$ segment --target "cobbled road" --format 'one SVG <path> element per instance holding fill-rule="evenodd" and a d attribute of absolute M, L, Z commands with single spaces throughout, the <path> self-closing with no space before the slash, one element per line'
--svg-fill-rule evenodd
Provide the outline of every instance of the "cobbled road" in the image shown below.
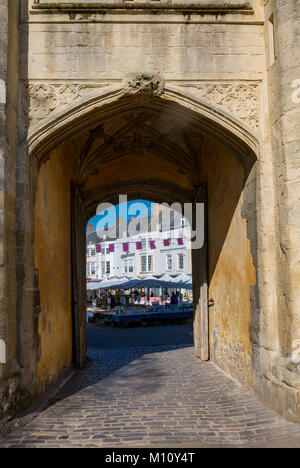
<path fill-rule="evenodd" d="M 96 324 L 89 326 L 89 361 L 87 367 L 79 372 L 59 393 L 55 402 L 24 427 L 17 429 L 0 442 L 0 447 L 60 447 L 64 448 L 75 447 L 187 447 L 300 447 L 300 426 L 286 421 L 245 392 L 241 387 L 211 363 L 203 364 L 193 356 L 191 325 L 179 325 L 144 328 L 116 329 Z"/>

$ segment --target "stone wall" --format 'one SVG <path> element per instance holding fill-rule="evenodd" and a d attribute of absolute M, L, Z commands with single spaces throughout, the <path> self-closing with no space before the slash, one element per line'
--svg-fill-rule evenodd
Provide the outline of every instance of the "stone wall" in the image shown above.
<path fill-rule="evenodd" d="M 137 12 L 127 4 L 115 11 L 66 10 L 61 2 L 59 8 L 39 10 L 37 4 L 29 3 L 29 12 L 23 8 L 21 67 L 21 77 L 24 87 L 23 112 L 30 125 L 29 139 L 35 130 L 65 110 L 77 105 L 111 85 L 120 85 L 133 73 L 159 74 L 169 86 L 173 85 L 189 96 L 206 101 L 230 114 L 259 138 L 261 133 L 260 106 L 265 74 L 265 55 L 263 13 L 260 2 L 254 1 L 254 10 L 224 11 L 221 16 L 209 11 L 195 11 L 191 16 L 184 11 L 166 9 L 157 14 L 144 7 Z M 208 181 L 212 206 L 210 214 L 210 240 L 212 247 L 210 262 L 214 266 L 211 272 L 211 294 L 215 297 L 216 307 L 211 312 L 211 335 L 215 337 L 215 347 L 211 350 L 213 358 L 229 373 L 249 387 L 253 384 L 251 369 L 252 351 L 251 324 L 257 328 L 257 321 L 252 323 L 253 308 L 258 307 L 251 298 L 251 288 L 258 284 L 253 257 L 253 238 L 258 234 L 252 231 L 252 239 L 247 231 L 248 221 L 244 215 L 246 194 L 242 195 L 245 174 L 241 165 L 232 163 L 232 157 L 218 149 L 219 161 L 212 149 L 206 156 L 211 165 L 199 177 Z M 91 175 L 85 182 L 85 189 L 91 189 L 96 182 L 120 181 L 120 173 L 141 178 L 145 177 L 149 167 L 149 178 L 156 166 L 160 176 L 166 164 L 161 161 L 152 165 L 153 156 L 147 157 L 147 164 L 135 164 L 136 156 L 132 155 L 111 167 L 102 165 L 98 175 Z M 41 343 L 37 379 L 41 389 L 48 378 L 47 374 L 52 365 L 51 376 L 60 370 L 59 360 L 47 360 L 50 348 L 45 345 L 50 335 L 47 326 L 55 315 L 55 304 L 46 304 L 46 286 L 40 284 L 41 300 L 41 313 L 38 319 Z M 243 240 L 243 251 L 232 270 L 227 269 L 228 257 L 232 257 L 239 234 Z M 35 266 L 41 275 L 45 267 L 41 263 L 42 253 L 36 244 Z M 229 181 L 234 192 L 225 201 L 222 195 Z M 169 169 L 167 179 L 181 178 L 174 167 Z M 40 237 L 42 228 L 35 224 L 36 243 Z M 78 140 L 77 147 L 83 147 L 87 131 Z M 219 178 L 214 180 L 216 165 L 219 169 Z M 25 319 L 28 302 L 22 309 Z M 238 297 L 241 303 L 238 309 L 235 305 Z M 233 287 L 237 288 L 236 295 L 231 295 Z M 27 355 L 34 355 L 30 349 L 30 343 Z M 130 172 L 126 165 L 131 160 Z M 230 175 L 237 178 L 235 185 Z M 29 260 L 28 271 L 33 270 Z M 60 343 L 64 349 L 65 338 Z M 191 184 L 187 179 L 183 186 Z M 219 287 L 223 277 L 223 289 Z M 216 216 L 221 224 L 216 225 Z M 231 315 L 234 306 L 236 315 Z M 40 209 L 39 219 L 43 219 Z M 225 241 L 227 232 L 230 238 Z"/>
<path fill-rule="evenodd" d="M 242 165 L 228 152 L 215 145 L 208 152 L 204 170 L 206 179 L 208 183 L 208 200 L 209 294 L 210 305 L 209 310 L 210 340 L 210 355 L 212 360 L 229 375 L 233 377 L 249 389 L 253 389 L 253 337 L 251 333 L 251 326 L 255 320 L 255 315 L 253 311 L 257 305 L 253 299 L 252 290 L 257 284 L 256 269 L 257 265 L 251 237 L 249 230 L 250 225 L 256 238 L 255 203 L 251 208 L 247 207 L 247 199 L 252 189 L 252 199 L 255 194 L 254 187 L 249 187 L 252 176 L 244 173 Z M 249 185 L 244 186 L 246 176 Z"/>
<path fill-rule="evenodd" d="M 74 170 L 74 155 L 63 147 L 56 151 L 42 167 L 38 179 L 34 217 L 35 227 L 35 262 L 38 278 L 38 285 L 40 293 L 40 304 L 41 310 L 38 330 L 39 342 L 37 372 L 38 388 L 39 392 L 43 391 L 60 376 L 62 372 L 71 367 L 72 363 L 72 290 L 71 267 L 71 182 Z"/>
<path fill-rule="evenodd" d="M 17 326 L 16 303 L 16 246 L 15 227 L 16 205 L 16 164 L 17 130 L 18 84 L 18 1 L 10 1 L 4 0 L 0 6 L 0 15 L 1 19 L 0 30 L 0 157 L 0 291 L 0 420 L 4 413 L 9 413 L 17 406 L 19 399 L 19 367 L 17 363 Z"/>
<path fill-rule="evenodd" d="M 22 77 L 35 81 L 66 80 L 94 81 L 101 84 L 115 80 L 123 80 L 125 75 L 132 72 L 160 72 L 166 79 L 179 80 L 183 79 L 194 80 L 206 78 L 215 80 L 220 79 L 262 79 L 265 67 L 263 26 L 260 9 L 253 15 L 240 18 L 229 14 L 222 17 L 213 16 L 188 22 L 183 14 L 169 13 L 164 19 L 145 11 L 144 16 L 132 16 L 129 11 L 111 16 L 107 13 L 104 18 L 96 16 L 92 23 L 89 14 L 82 13 L 81 18 L 77 20 L 68 14 L 51 15 L 36 13 L 30 16 L 30 28 L 23 26 L 24 40 L 28 33 L 29 56 L 27 68 L 27 56 L 21 62 L 26 65 L 26 69 L 22 68 Z"/>
<path fill-rule="evenodd" d="M 299 184 L 300 178 L 299 166 L 300 148 L 300 104 L 299 100 L 300 76 L 300 58 L 299 54 L 300 38 L 299 33 L 300 5 L 297 0 L 279 1 L 270 0 L 266 2 L 265 11 L 266 18 L 265 31 L 267 54 L 267 68 L 270 115 L 271 139 L 275 166 L 276 188 L 277 227 L 278 317 L 272 330 L 273 336 L 277 338 L 277 346 L 271 348 L 264 358 L 271 363 L 272 372 L 259 378 L 259 392 L 263 399 L 269 402 L 288 417 L 293 417 L 299 420 L 300 414 L 300 369 L 299 365 L 300 339 L 300 316 L 299 312 L 300 298 L 299 280 L 300 276 L 299 262 L 300 224 Z"/>
<path fill-rule="evenodd" d="M 151 2 L 136 0 L 124 3 L 104 0 L 101 11 L 95 0 L 78 9 L 75 2 L 22 1 L 20 35 L 20 94 L 18 102 L 18 1 L 2 0 L 0 17 L 7 18 L 7 4 L 10 11 L 9 20 L 1 22 L 0 94 L 1 142 L 1 217 L 2 261 L 0 265 L 1 296 L 0 311 L 0 357 L 5 347 L 7 364 L 0 364 L 0 382 L 11 382 L 10 394 L 18 384 L 16 356 L 21 367 L 21 390 L 32 394 L 42 389 L 70 364 L 70 337 L 67 329 L 52 325 L 59 310 L 69 316 L 69 311 L 61 296 L 55 304 L 55 278 L 51 279 L 51 295 L 47 296 L 46 275 L 47 266 L 53 268 L 53 258 L 44 258 L 43 246 L 53 245 L 51 233 L 45 232 L 45 214 L 54 212 L 56 192 L 62 182 L 64 169 L 58 165 L 56 178 L 52 160 L 39 168 L 36 156 L 29 158 L 27 144 L 31 147 L 34 139 L 41 147 L 46 161 L 48 156 L 43 140 L 49 128 L 59 126 L 65 112 L 70 124 L 60 128 L 70 138 L 73 123 L 84 106 L 94 102 L 84 120 L 88 128 L 102 90 L 114 86 L 121 88 L 131 74 L 161 75 L 169 89 L 168 99 L 172 101 L 172 85 L 189 99 L 204 102 L 202 108 L 212 116 L 221 112 L 225 132 L 233 121 L 239 127 L 246 143 L 259 141 L 258 161 L 250 176 L 224 152 L 212 151 L 202 175 L 207 180 L 210 201 L 210 292 L 216 304 L 211 311 L 211 355 L 221 367 L 249 388 L 253 387 L 263 400 L 291 418 L 299 417 L 299 266 L 299 128 L 298 108 L 292 97 L 299 78 L 299 37 L 296 33 L 300 3 L 296 0 L 223 2 L 219 0 L 186 2 Z M 118 182 L 115 163 L 90 175 L 82 189 L 92 189 L 97 180 Z M 89 131 L 77 120 L 73 133 L 80 130 L 75 151 L 83 146 Z M 152 172 L 150 156 L 145 171 L 133 163 L 135 155 L 127 155 L 138 178 Z M 55 341 L 63 357 L 63 366 L 58 355 L 51 361 L 52 337 L 55 330 Z M 273 21 L 275 37 L 275 61 L 271 64 L 270 26 Z M 190 180 L 173 170 L 183 187 L 191 189 Z M 61 135 L 54 144 L 48 137 L 46 144 L 51 150 L 63 141 Z M 17 101 L 19 105 L 18 147 L 16 151 Z M 60 279 L 68 287 L 68 270 L 60 273 Z M 66 239 L 60 236 L 61 256 L 65 255 Z M 15 205 L 15 175 L 17 173 L 17 204 Z M 18 289 L 17 316 L 15 291 L 17 278 Z M 57 209 L 57 222 L 64 218 Z M 124 158 L 119 169 L 127 167 Z M 61 198 L 67 204 L 67 191 Z M 4 397 L 2 407 L 8 405 Z M 58 150 L 67 151 L 67 145 Z"/>

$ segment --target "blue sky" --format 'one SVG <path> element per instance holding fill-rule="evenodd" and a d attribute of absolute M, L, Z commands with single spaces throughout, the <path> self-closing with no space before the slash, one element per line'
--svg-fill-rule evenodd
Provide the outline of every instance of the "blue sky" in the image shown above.
<path fill-rule="evenodd" d="M 116 221 L 116 216 L 120 216 L 129 221 L 132 217 L 136 218 L 140 216 L 144 216 L 152 213 L 153 203 L 145 200 L 134 200 L 125 204 L 117 205 L 113 208 L 109 209 L 94 217 L 89 220 L 88 225 L 93 224 L 93 230 L 95 231 L 102 228 L 106 225 L 111 226 L 115 225 Z"/>

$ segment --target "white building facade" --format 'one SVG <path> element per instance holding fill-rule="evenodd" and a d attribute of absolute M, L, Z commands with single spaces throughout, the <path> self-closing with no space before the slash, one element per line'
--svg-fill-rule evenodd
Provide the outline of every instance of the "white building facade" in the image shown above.
<path fill-rule="evenodd" d="M 137 277 L 142 279 L 151 275 L 157 277 L 167 274 L 174 277 L 181 274 L 192 275 L 192 268 L 190 242 L 191 230 L 189 225 L 185 219 L 181 217 L 171 224 L 166 225 L 160 221 L 158 216 L 151 216 L 141 218 L 137 231 L 134 235 L 129 235 L 130 227 L 125 222 L 119 224 L 117 237 L 112 239 L 112 232 L 116 232 L 116 227 L 91 233 L 87 237 L 87 280 L 107 280 L 119 278 L 132 278 Z"/>

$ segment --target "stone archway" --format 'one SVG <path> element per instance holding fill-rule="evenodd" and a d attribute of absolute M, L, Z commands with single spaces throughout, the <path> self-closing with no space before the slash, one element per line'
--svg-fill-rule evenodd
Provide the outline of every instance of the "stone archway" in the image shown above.
<path fill-rule="evenodd" d="M 196 97 L 188 92 L 188 88 L 181 88 L 167 83 L 158 75 L 141 74 L 127 77 L 122 84 L 106 86 L 96 92 L 81 96 L 71 84 L 66 84 L 59 92 L 63 97 L 65 92 L 71 98 L 60 101 L 57 95 L 57 91 L 42 83 L 29 87 L 24 96 L 25 113 L 29 124 L 28 146 L 30 155 L 41 161 L 59 144 L 91 127 L 96 127 L 98 122 L 116 113 L 135 109 L 139 107 L 146 109 L 150 103 L 153 110 L 159 111 L 162 107 L 171 111 L 177 108 L 178 117 L 191 118 L 200 126 L 204 127 L 206 133 L 212 134 L 245 161 L 252 152 L 258 155 L 259 149 L 257 130 L 259 123 L 259 115 L 257 91 L 253 85 L 242 84 L 229 87 L 226 98 L 228 105 L 224 107 L 221 97 L 224 93 L 224 86 L 215 84 L 207 87 L 205 98 Z"/>
<path fill-rule="evenodd" d="M 192 189 L 183 188 L 179 185 L 162 179 L 153 179 L 134 179 L 116 183 L 97 186 L 83 193 L 82 202 L 87 214 L 87 218 L 91 218 L 96 212 L 98 205 L 102 203 L 118 204 L 120 194 L 130 201 L 142 199 L 154 202 L 167 204 L 175 209 L 179 206 L 183 215 L 188 210 L 188 218 L 194 232 L 196 232 L 196 218 L 195 203 L 202 203 L 204 206 L 204 212 L 206 216 L 207 209 L 207 190 L 206 183 L 201 183 Z M 193 250 L 192 254 L 193 272 L 193 294 L 195 307 L 194 310 L 194 349 L 195 355 L 203 361 L 209 360 L 209 344 L 208 289 L 208 266 L 207 262 L 208 252 L 208 245 L 206 227 L 207 220 L 205 216 L 204 224 L 205 230 L 204 243 L 201 249 Z M 186 208 L 188 204 L 191 208 L 190 211 Z"/>
<path fill-rule="evenodd" d="M 76 364 L 83 365 L 86 346 L 85 338 L 83 286 L 84 255 L 79 259 L 73 252 L 83 252 L 84 216 L 93 216 L 96 205 L 102 200 L 113 202 L 117 194 L 122 192 L 132 197 L 138 195 L 155 201 L 182 202 L 204 201 L 206 194 L 201 187 L 207 186 L 208 206 L 208 260 L 194 256 L 194 270 L 199 273 L 195 283 L 199 299 L 195 317 L 196 329 L 197 355 L 205 361 L 210 355 L 226 371 L 249 387 L 253 386 L 251 326 L 254 315 L 253 292 L 257 287 L 255 257 L 252 250 L 256 240 L 255 194 L 253 184 L 258 143 L 256 136 L 231 115 L 167 85 L 157 77 L 143 76 L 139 79 L 130 78 L 125 87 L 111 87 L 51 116 L 32 129 L 29 135 L 32 186 L 35 199 L 34 218 L 35 245 L 33 252 L 38 284 L 40 313 L 37 328 L 39 346 L 36 379 L 38 388 L 42 389 L 58 375 L 71 360 L 72 312 L 77 325 L 74 333 L 77 351 Z M 54 354 L 53 346 L 67 359 L 48 358 Z M 57 240 L 45 219 L 51 219 L 58 235 Z M 239 292 L 240 306 L 236 306 L 232 286 Z M 215 297 L 215 307 L 208 314 L 208 300 Z M 66 319 L 67 327 L 60 321 L 62 315 Z M 228 258 L 235 259 L 231 263 L 232 269 L 228 267 Z M 73 269 L 73 291 L 71 281 L 71 264 Z M 81 305 L 75 313 L 79 297 Z M 71 230 L 73 253 L 70 247 Z M 236 240 L 242 242 L 237 249 Z M 58 290 L 65 292 L 61 298 Z M 54 282 L 51 273 L 57 277 Z M 52 346 L 49 338 L 52 333 Z"/>
<path fill-rule="evenodd" d="M 299 275 L 298 190 L 297 140 L 298 136 L 295 102 L 297 76 L 292 81 L 289 60 L 294 63 L 294 47 L 278 41 L 276 58 L 273 53 L 274 38 L 285 28 L 295 37 L 299 2 L 252 1 L 252 6 L 237 1 L 224 3 L 196 0 L 191 11 L 188 3 L 135 1 L 116 4 L 108 0 L 101 11 L 94 5 L 59 2 L 39 0 L 3 0 L 3 31 L 0 94 L 2 133 L 2 241 L 3 245 L 0 356 L 0 391 L 5 413 L 43 390 L 48 382 L 53 382 L 72 360 L 72 345 L 71 230 L 72 185 L 77 196 L 78 207 L 87 196 L 117 184 L 149 182 L 154 167 L 160 171 L 154 177 L 164 181 L 162 185 L 175 182 L 182 190 L 193 190 L 203 182 L 208 182 L 209 296 L 216 303 L 210 310 L 210 357 L 227 372 L 255 391 L 262 400 L 287 417 L 299 421 L 300 405 L 298 282 Z M 118 116 L 137 112 L 151 113 L 154 123 L 167 115 L 188 129 L 189 142 L 171 136 L 172 148 L 161 141 L 144 155 L 146 163 L 143 169 L 137 153 L 126 154 L 119 149 L 117 158 L 100 162 L 101 172 L 97 171 L 97 154 L 88 151 L 94 172 L 87 174 L 90 165 L 82 164 L 80 175 L 78 157 L 93 143 L 94 133 L 103 124 L 106 136 L 114 138 Z M 179 171 L 174 159 L 176 145 L 188 155 L 185 174 Z M 196 144 L 201 163 L 197 170 L 190 162 Z M 134 169 L 131 180 L 117 177 L 129 167 Z M 111 151 L 108 145 L 103 153 L 110 159 Z M 284 96 L 278 97 L 283 88 Z"/>

